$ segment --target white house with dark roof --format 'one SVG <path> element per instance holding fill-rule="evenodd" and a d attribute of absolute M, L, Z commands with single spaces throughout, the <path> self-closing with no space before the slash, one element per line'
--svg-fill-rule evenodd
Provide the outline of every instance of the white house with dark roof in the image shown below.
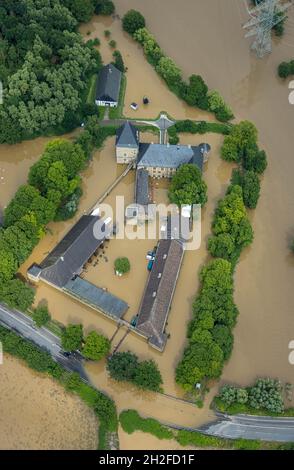
<path fill-rule="evenodd" d="M 103 67 L 99 73 L 96 89 L 96 95 L 95 102 L 98 106 L 102 106 L 117 107 L 119 99 L 120 87 L 121 83 L 122 73 L 112 64 L 108 64 Z"/>
<path fill-rule="evenodd" d="M 117 163 L 122 164 L 128 164 L 132 162 L 136 162 L 138 156 L 139 150 L 139 133 L 135 126 L 128 121 L 118 129 L 116 139 L 116 157 Z"/>

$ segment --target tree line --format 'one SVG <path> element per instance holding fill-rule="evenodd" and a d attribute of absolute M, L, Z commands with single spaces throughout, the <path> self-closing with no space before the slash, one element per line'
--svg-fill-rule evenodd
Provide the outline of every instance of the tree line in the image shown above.
<path fill-rule="evenodd" d="M 221 155 L 224 160 L 236 162 L 240 165 L 233 173 L 232 179 L 225 196 L 218 204 L 214 216 L 212 226 L 212 235 L 208 241 L 208 251 L 214 259 L 201 269 L 200 276 L 200 291 L 193 303 L 193 317 L 188 327 L 187 333 L 188 345 L 185 350 L 183 356 L 176 369 L 176 382 L 189 392 L 193 392 L 196 384 L 209 379 L 220 377 L 224 364 L 229 358 L 232 351 L 234 338 L 232 332 L 239 312 L 233 300 L 233 272 L 243 249 L 253 242 L 253 231 L 247 215 L 246 208 L 256 207 L 260 188 L 259 176 L 266 168 L 266 153 L 259 149 L 257 143 L 257 131 L 254 125 L 247 121 L 243 121 L 233 127 L 229 135 L 225 136 L 221 151 Z"/>
<path fill-rule="evenodd" d="M 82 36 L 78 33 L 77 28 L 80 21 L 88 21 L 94 12 L 107 15 L 115 10 L 111 0 L 53 0 L 41 2 L 33 2 L 29 0 L 2 0 L 0 10 L 0 75 L 4 88 L 4 102 L 0 109 L 0 143 L 13 143 L 40 135 L 62 134 L 80 125 L 84 117 L 83 97 L 87 90 L 87 84 L 91 76 L 100 70 L 102 64 L 100 55 L 91 42 L 84 43 Z"/>

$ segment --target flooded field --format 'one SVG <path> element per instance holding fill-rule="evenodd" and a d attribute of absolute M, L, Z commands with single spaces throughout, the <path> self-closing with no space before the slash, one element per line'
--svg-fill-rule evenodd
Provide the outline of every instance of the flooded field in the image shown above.
<path fill-rule="evenodd" d="M 127 71 L 126 75 L 127 79 L 124 112 L 125 116 L 133 118 L 139 117 L 148 119 L 157 117 L 161 111 L 166 111 L 170 115 L 179 119 L 203 119 L 212 120 L 211 114 L 192 108 L 187 105 L 183 102 L 179 101 L 177 97 L 167 89 L 165 82 L 161 80 L 153 68 L 146 60 L 142 52 L 142 48 L 129 37 L 121 28 L 121 21 L 117 19 L 98 17 L 94 17 L 90 23 L 85 24 L 80 27 L 80 31 L 87 40 L 98 37 L 102 43 L 98 48 L 105 64 L 113 61 L 112 54 L 114 50 L 108 44 L 111 39 L 115 40 L 117 44 L 117 49 L 121 52 Z M 137 111 L 132 110 L 130 106 L 132 102 L 138 103 L 139 107 Z M 144 95 L 148 97 L 150 102 L 147 106 L 142 104 Z M 109 30 L 111 34 L 110 38 L 105 38 L 104 33 L 105 30 Z"/>
<path fill-rule="evenodd" d="M 97 449 L 98 431 L 98 425 L 95 415 L 75 396 L 67 394 L 62 387 L 48 378 L 32 371 L 16 359 L 5 355 L 3 363 L 0 368 L 0 391 L 1 395 L 0 406 L 0 449 L 34 449 L 38 450 L 45 449 L 57 450 L 74 449 Z"/>

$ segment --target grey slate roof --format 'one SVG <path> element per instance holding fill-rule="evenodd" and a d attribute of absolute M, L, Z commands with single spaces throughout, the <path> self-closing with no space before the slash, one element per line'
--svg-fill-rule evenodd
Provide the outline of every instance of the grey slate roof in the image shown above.
<path fill-rule="evenodd" d="M 166 343 L 167 337 L 164 330 L 169 311 L 181 266 L 184 253 L 184 249 L 182 243 L 177 240 L 160 240 L 157 248 L 155 260 L 147 282 L 141 303 L 136 326 L 138 330 L 148 337 L 150 344 L 162 352 Z"/>
<path fill-rule="evenodd" d="M 138 148 L 139 146 L 139 135 L 138 131 L 135 126 L 128 121 L 125 124 L 118 129 L 116 137 L 116 146 L 121 147 Z"/>
<path fill-rule="evenodd" d="M 71 279 L 76 275 L 80 273 L 83 266 L 101 244 L 105 237 L 98 239 L 94 236 L 94 225 L 100 223 L 102 232 L 105 227 L 102 220 L 97 216 L 83 215 L 74 226 L 56 246 L 40 265 L 41 271 L 40 278 L 56 286 L 61 288 Z"/>
<path fill-rule="evenodd" d="M 111 316 L 117 319 L 121 318 L 128 308 L 128 304 L 124 301 L 115 296 L 108 292 L 79 277 L 74 280 L 70 280 L 64 287 L 64 291 L 69 293 L 74 296 L 84 301 L 95 308 L 98 308 L 101 312 Z"/>
<path fill-rule="evenodd" d="M 149 204 L 150 200 L 149 199 L 149 178 L 148 171 L 143 168 L 139 168 L 136 172 L 135 196 L 135 201 L 137 204 L 144 205 L 144 206 Z"/>
<path fill-rule="evenodd" d="M 167 168 L 177 168 L 181 165 L 187 163 L 193 163 L 197 165 L 202 172 L 203 166 L 203 147 L 199 146 L 175 145 L 149 144 L 147 143 L 140 143 L 138 159 L 138 168 L 156 167 Z"/>
<path fill-rule="evenodd" d="M 97 81 L 96 92 L 96 100 L 117 102 L 119 98 L 120 85 L 122 73 L 112 64 L 109 64 L 104 66 L 101 70 Z"/>

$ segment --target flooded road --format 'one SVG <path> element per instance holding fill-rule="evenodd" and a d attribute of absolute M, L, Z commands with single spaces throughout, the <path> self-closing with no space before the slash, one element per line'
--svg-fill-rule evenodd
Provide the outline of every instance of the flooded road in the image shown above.
<path fill-rule="evenodd" d="M 0 449 L 10 450 L 31 449 L 39 450 L 43 449 L 60 450 L 73 449 L 92 450 L 97 449 L 98 433 L 98 423 L 94 414 L 79 398 L 64 391 L 63 387 L 52 380 L 30 370 L 18 360 L 5 354 L 3 363 L 0 368 L 0 391 L 1 395 L 0 406 Z"/>

